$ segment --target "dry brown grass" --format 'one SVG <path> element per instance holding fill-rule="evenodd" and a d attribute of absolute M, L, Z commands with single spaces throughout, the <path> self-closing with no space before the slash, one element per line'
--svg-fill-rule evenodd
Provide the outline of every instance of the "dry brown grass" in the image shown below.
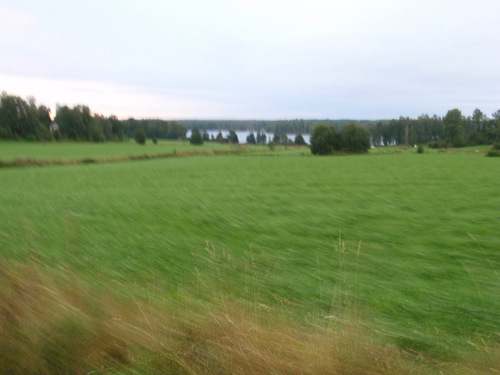
<path fill-rule="evenodd" d="M 187 295 L 175 302 L 166 300 L 153 302 L 147 300 L 125 299 L 104 291 L 91 290 L 78 276 L 67 270 L 48 270 L 42 265 L 34 263 L 29 265 L 9 264 L 0 268 L 0 374 L 114 374 L 118 373 L 155 374 L 389 374 L 468 373 L 473 359 L 468 359 L 465 366 L 436 364 L 415 355 L 403 352 L 394 347 L 376 345 L 371 332 L 364 331 L 354 322 L 300 323 L 266 306 L 250 306 L 216 294 L 202 302 Z M 494 373 L 494 366 L 489 361 L 488 365 L 474 363 L 474 373 Z M 485 356 L 491 359 L 499 354 L 490 350 Z"/>

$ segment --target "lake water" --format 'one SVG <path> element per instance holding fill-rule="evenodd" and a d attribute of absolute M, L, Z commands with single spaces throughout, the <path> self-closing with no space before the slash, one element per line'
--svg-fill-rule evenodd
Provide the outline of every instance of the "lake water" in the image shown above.
<path fill-rule="evenodd" d="M 246 139 L 252 132 L 250 131 L 234 131 L 238 137 L 239 143 L 243 144 L 246 143 Z M 211 139 L 212 135 L 215 139 L 219 133 L 219 130 L 206 130 Z M 275 133 L 265 133 L 267 137 L 267 143 L 271 142 Z M 302 134 L 304 139 L 307 144 L 310 144 L 310 134 Z M 293 133 L 287 133 L 287 137 L 293 141 L 294 141 L 297 134 Z M 221 130 L 222 136 L 226 139 L 230 131 L 226 130 Z M 190 138 L 191 134 L 191 130 L 188 130 L 186 137 Z M 256 138 L 258 132 L 253 132 Z"/>

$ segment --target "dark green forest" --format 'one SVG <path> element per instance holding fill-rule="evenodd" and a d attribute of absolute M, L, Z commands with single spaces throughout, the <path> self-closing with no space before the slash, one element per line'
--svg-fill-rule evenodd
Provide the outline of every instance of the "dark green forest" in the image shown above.
<path fill-rule="evenodd" d="M 321 124 L 331 125 L 339 129 L 344 125 L 353 121 L 346 119 L 339 120 L 321 119 L 289 119 L 287 120 L 179 120 L 178 122 L 190 129 L 196 128 L 201 131 L 206 130 L 227 130 L 231 129 L 237 131 L 252 131 L 256 132 L 260 130 L 264 130 L 268 133 L 282 134 L 283 133 L 289 133 L 310 134 L 316 125 Z M 367 121 L 357 121 L 361 125 L 369 126 L 375 122 Z"/>
<path fill-rule="evenodd" d="M 109 141 L 122 141 L 134 137 L 135 130 L 142 127 L 147 138 L 168 139 L 185 139 L 187 131 L 186 127 L 176 122 L 155 119 L 139 120 L 134 119 L 120 120 L 115 116 L 106 117 L 92 112 L 88 106 L 78 105 L 71 108 L 67 106 L 57 106 L 54 120 L 52 120 L 50 109 L 43 105 L 37 106 L 35 98 L 24 99 L 2 92 L 0 107 L 0 139 L 11 140 L 45 141 L 60 140 L 102 142 Z"/>
<path fill-rule="evenodd" d="M 51 113 L 49 108 L 43 105 L 37 105 L 35 98 L 30 97 L 26 100 L 3 92 L 1 96 L 0 109 L 0 139 L 9 140 L 47 141 L 60 140 L 102 142 L 109 141 L 122 141 L 134 137 L 136 129 L 143 129 L 147 138 L 156 139 L 185 139 L 187 130 L 196 128 L 202 132 L 206 130 L 242 130 L 280 134 L 292 133 L 301 134 L 312 134 L 314 127 L 320 124 L 331 126 L 338 130 L 352 122 L 369 130 L 371 146 L 394 145 L 408 145 L 427 144 L 431 147 L 459 147 L 484 144 L 492 144 L 500 140 L 500 109 L 489 116 L 476 108 L 470 116 L 463 115 L 459 109 L 451 109 L 442 117 L 424 114 L 416 118 L 402 117 L 398 119 L 373 121 L 367 120 L 298 119 L 278 120 L 185 120 L 171 121 L 156 119 L 119 119 L 115 116 L 106 117 L 92 112 L 89 107 L 82 105 L 71 107 L 58 105 L 55 114 Z"/>
<path fill-rule="evenodd" d="M 426 144 L 433 148 L 450 147 L 461 147 L 474 145 L 491 144 L 500 141 L 500 110 L 496 111 L 490 118 L 479 109 L 475 109 L 471 116 L 464 116 L 459 109 L 452 109 L 443 117 L 423 115 L 415 119 L 407 117 L 402 117 L 388 121 L 377 121 L 374 125 L 370 126 L 371 142 L 373 146 L 392 145 L 400 145 L 405 144 L 409 145 Z"/>

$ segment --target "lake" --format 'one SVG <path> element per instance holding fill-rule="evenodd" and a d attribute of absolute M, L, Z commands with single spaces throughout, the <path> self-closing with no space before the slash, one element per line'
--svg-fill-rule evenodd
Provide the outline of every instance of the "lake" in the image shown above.
<path fill-rule="evenodd" d="M 246 143 L 247 136 L 249 136 L 253 131 L 234 131 L 238 137 L 239 143 L 243 144 Z M 215 139 L 219 133 L 219 130 L 206 130 L 211 139 L 213 135 Z M 268 133 L 264 132 L 267 137 L 267 144 L 271 141 L 275 133 Z M 310 144 L 310 134 L 302 134 L 304 139 L 307 144 Z M 287 137 L 293 141 L 294 141 L 297 134 L 295 133 L 287 133 Z M 229 133 L 229 130 L 221 130 L 222 136 L 226 139 Z M 190 138 L 191 134 L 191 130 L 188 130 L 186 137 Z M 258 132 L 253 132 L 256 137 Z M 203 130 L 201 133 L 203 134 Z"/>

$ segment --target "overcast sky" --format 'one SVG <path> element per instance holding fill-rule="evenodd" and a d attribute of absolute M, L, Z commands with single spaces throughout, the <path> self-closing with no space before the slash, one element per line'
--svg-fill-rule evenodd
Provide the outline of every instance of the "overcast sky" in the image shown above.
<path fill-rule="evenodd" d="M 388 119 L 403 116 L 416 117 L 422 114 L 444 116 L 449 109 L 458 108 L 467 116 L 477 107 L 489 115 L 500 108 L 500 1 L 496 0 L 296 0 L 142 0 L 138 1 L 114 0 L 57 1 L 53 0 L 0 0 L 0 90 L 25 98 L 29 95 L 55 110 L 56 104 L 67 105 L 86 104 L 95 112 L 122 117 L 253 119 L 328 118 L 371 119 Z"/>

